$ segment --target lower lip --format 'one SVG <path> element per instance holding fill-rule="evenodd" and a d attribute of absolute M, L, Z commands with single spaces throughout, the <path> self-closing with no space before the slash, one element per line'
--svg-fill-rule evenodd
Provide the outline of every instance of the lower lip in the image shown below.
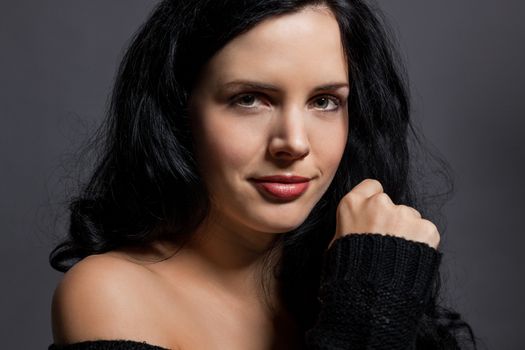
<path fill-rule="evenodd" d="M 260 190 L 276 198 L 281 199 L 293 199 L 298 197 L 304 193 L 307 189 L 309 185 L 309 182 L 293 183 L 264 182 L 254 182 L 255 186 Z"/>

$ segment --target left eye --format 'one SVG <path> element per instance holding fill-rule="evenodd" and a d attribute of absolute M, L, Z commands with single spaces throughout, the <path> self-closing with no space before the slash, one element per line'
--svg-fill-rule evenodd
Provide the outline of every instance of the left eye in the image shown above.
<path fill-rule="evenodd" d="M 340 105 L 340 103 L 339 99 L 333 97 L 327 96 L 323 96 L 316 99 L 313 104 L 315 108 L 326 111 L 334 111 L 338 109 Z"/>

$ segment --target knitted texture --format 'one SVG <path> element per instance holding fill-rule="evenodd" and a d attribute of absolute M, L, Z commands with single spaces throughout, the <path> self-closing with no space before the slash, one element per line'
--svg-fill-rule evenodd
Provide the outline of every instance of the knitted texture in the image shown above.
<path fill-rule="evenodd" d="M 426 244 L 395 236 L 372 233 L 350 234 L 336 240 L 326 253 L 322 272 L 319 299 L 322 306 L 317 322 L 314 327 L 306 332 L 305 340 L 308 349 L 374 349 L 403 350 L 415 348 L 415 338 L 418 324 L 429 301 L 433 283 L 443 254 Z"/>
<path fill-rule="evenodd" d="M 429 299 L 441 259 L 442 253 L 426 244 L 395 236 L 372 233 L 346 235 L 334 241 L 324 258 L 319 293 L 321 308 L 316 324 L 305 333 L 306 348 L 310 350 L 408 350 L 415 349 L 415 339 L 417 328 Z M 48 350 L 167 350 L 144 342 L 121 340 L 95 340 L 76 343 L 64 346 L 49 345 Z"/>
<path fill-rule="evenodd" d="M 145 342 L 140 342 L 128 340 L 94 340 L 92 341 L 87 341 L 79 342 L 63 346 L 58 346 L 54 344 L 49 345 L 48 350 L 169 350 L 162 347 L 152 345 Z"/>

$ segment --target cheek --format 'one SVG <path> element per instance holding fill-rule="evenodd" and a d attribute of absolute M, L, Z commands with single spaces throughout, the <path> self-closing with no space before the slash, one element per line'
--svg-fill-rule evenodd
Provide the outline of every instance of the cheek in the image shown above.
<path fill-rule="evenodd" d="M 203 164 L 206 177 L 217 175 L 227 175 L 231 176 L 231 172 L 242 171 L 251 160 L 255 159 L 258 151 L 262 149 L 260 144 L 261 134 L 260 129 L 251 124 L 238 120 L 232 120 L 230 116 L 227 116 L 216 113 L 210 113 L 202 120 L 199 131 L 197 151 L 200 164 Z"/>
<path fill-rule="evenodd" d="M 329 172 L 333 175 L 337 169 L 346 145 L 348 134 L 348 118 L 344 117 L 334 122 L 326 123 L 323 125 L 318 125 L 311 141 L 313 150 L 315 153 L 315 157 L 325 172 Z"/>

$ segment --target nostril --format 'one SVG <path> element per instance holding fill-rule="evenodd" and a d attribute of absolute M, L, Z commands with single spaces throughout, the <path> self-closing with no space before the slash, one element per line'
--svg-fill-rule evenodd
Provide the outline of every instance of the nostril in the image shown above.
<path fill-rule="evenodd" d="M 282 149 L 277 151 L 271 152 L 272 154 L 275 158 L 291 160 L 294 159 L 302 159 L 306 157 L 309 153 L 309 149 L 287 148 L 289 149 Z"/>

